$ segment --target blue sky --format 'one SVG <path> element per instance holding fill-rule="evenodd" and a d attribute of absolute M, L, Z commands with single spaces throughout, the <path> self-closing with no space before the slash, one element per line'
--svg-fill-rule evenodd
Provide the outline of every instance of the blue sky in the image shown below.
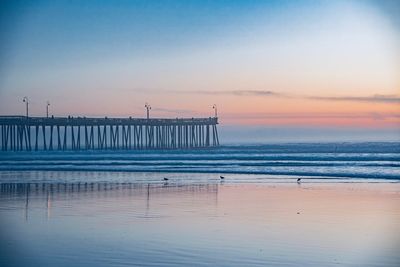
<path fill-rule="evenodd" d="M 46 100 L 51 102 L 51 113 L 61 117 L 70 114 L 92 116 L 144 116 L 143 103 L 151 102 L 154 116 L 207 116 L 212 114 L 211 106 L 215 103 L 219 106 L 221 121 L 230 125 L 330 126 L 397 127 L 399 122 L 400 60 L 400 37 L 399 2 L 395 1 L 3 1 L 0 10 L 0 114 L 23 114 L 22 96 L 29 96 L 32 115 L 43 115 Z"/>
<path fill-rule="evenodd" d="M 239 41 L 234 35 L 245 34 L 255 24 L 261 15 L 268 17 L 268 24 L 283 23 L 285 19 L 298 19 L 291 16 L 286 18 L 275 15 L 283 9 L 287 11 L 295 8 L 298 13 L 304 6 L 291 1 L 217 1 L 32 1 L 11 1 L 10 5 L 5 5 L 2 10 L 2 46 L 8 53 L 2 55 L 4 63 L 24 61 L 27 67 L 45 64 L 63 65 L 107 60 L 111 59 L 115 60 L 131 56 L 139 56 L 169 53 L 177 53 L 181 50 L 188 50 L 220 44 L 228 45 L 232 40 Z M 276 27 L 271 27 L 271 31 L 277 32 Z M 306 7 L 312 9 L 314 4 Z"/>

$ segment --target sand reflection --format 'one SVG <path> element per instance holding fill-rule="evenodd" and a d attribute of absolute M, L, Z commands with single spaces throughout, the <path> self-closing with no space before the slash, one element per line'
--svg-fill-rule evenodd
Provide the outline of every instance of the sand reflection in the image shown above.
<path fill-rule="evenodd" d="M 105 262 L 118 258 L 119 264 L 159 264 L 184 265 L 199 262 L 228 266 L 256 265 L 263 266 L 280 262 L 286 266 L 305 265 L 310 266 L 349 265 L 396 266 L 400 261 L 397 250 L 399 244 L 400 198 L 400 184 L 369 184 L 279 185 L 246 185 L 218 184 L 184 185 L 169 183 L 150 184 L 122 183 L 35 183 L 21 184 L 3 183 L 0 187 L 1 193 L 0 210 L 2 226 L 11 230 L 4 237 L 6 248 L 13 249 L 23 245 L 27 249 L 19 253 L 34 262 L 44 262 L 50 265 L 60 261 L 67 265 L 69 257 L 76 259 L 78 267 L 80 262 L 94 264 L 86 255 L 91 255 Z M 109 250 L 111 244 L 118 253 L 114 253 Z M 19 211 L 23 211 L 25 216 L 19 217 Z M 49 257 L 43 258 L 49 252 L 53 253 Z M 63 245 L 56 245 L 61 239 Z"/>

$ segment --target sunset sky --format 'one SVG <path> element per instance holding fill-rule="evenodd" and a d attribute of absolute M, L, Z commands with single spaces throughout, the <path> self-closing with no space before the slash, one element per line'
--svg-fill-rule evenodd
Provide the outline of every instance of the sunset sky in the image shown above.
<path fill-rule="evenodd" d="M 144 103 L 149 102 L 153 107 L 151 117 L 177 117 L 212 116 L 212 104 L 217 104 L 221 124 L 231 125 L 328 126 L 345 127 L 354 126 L 380 128 L 400 126 L 400 3 L 393 1 L 202 1 L 16 1 L 2 2 L 0 12 L 0 115 L 24 114 L 23 96 L 29 97 L 31 116 L 44 116 L 46 101 L 51 101 L 50 112 L 56 116 L 145 116 Z"/>

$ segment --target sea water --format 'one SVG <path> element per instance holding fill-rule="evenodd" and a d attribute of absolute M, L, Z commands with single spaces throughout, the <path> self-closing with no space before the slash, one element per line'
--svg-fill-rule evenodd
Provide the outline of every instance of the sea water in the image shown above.
<path fill-rule="evenodd" d="M 94 171 L 127 172 L 192 173 L 245 174 L 256 175 L 297 176 L 315 178 L 355 179 L 359 178 L 380 179 L 400 179 L 400 142 L 387 142 L 383 143 L 318 143 L 226 146 L 206 149 L 168 150 L 84 151 L 48 151 L 26 152 L 0 152 L 0 171 Z M 237 176 L 231 175 L 232 179 Z M 247 176 L 250 180 L 252 176 Z"/>

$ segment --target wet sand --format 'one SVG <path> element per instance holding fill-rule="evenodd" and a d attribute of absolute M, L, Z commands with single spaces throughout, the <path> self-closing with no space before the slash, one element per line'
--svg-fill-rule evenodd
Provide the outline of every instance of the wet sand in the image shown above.
<path fill-rule="evenodd" d="M 1 233 L 1 266 L 222 266 L 399 266 L 400 258 L 398 251 L 400 243 L 400 183 L 332 183 L 234 184 L 223 182 L 210 184 L 134 183 L 94 183 L 72 184 L 32 183 L 28 185 L 3 183 L 1 187 L 0 215 Z"/>

